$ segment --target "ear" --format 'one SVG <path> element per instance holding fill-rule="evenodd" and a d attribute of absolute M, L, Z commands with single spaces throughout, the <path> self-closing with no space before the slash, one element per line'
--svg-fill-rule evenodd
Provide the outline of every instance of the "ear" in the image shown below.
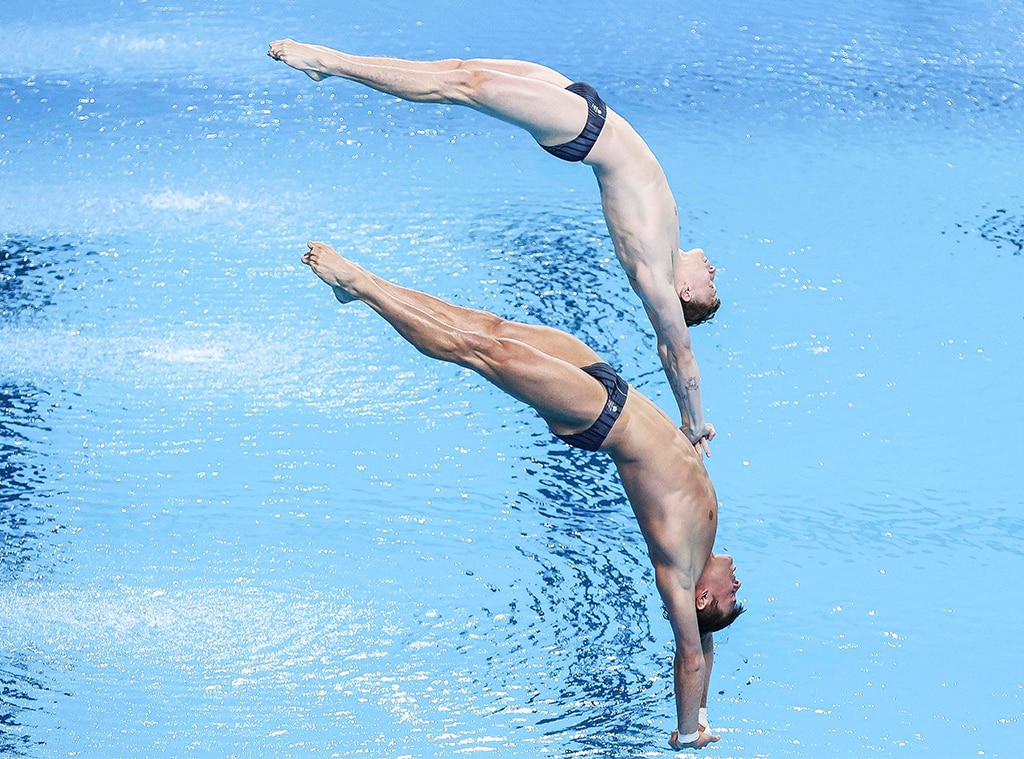
<path fill-rule="evenodd" d="M 712 599 L 710 592 L 706 587 L 696 594 L 695 603 L 697 610 L 702 610 L 708 606 Z"/>
<path fill-rule="evenodd" d="M 678 296 L 682 302 L 688 302 L 692 299 L 692 295 L 691 290 L 689 286 L 684 284 L 678 288 Z"/>

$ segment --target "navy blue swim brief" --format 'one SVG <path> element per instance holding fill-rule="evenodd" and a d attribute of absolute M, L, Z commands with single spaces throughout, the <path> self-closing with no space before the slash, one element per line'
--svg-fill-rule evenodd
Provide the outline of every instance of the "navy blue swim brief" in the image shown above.
<path fill-rule="evenodd" d="M 596 421 L 587 429 L 579 433 L 556 436 L 571 446 L 590 451 L 596 451 L 600 448 L 619 416 L 627 398 L 628 384 L 606 363 L 601 362 L 581 367 L 581 370 L 592 376 L 605 386 L 608 396 L 605 406 Z"/>

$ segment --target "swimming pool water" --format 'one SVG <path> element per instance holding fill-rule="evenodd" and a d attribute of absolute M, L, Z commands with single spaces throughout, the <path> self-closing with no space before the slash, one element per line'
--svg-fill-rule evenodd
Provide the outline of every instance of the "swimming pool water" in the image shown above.
<path fill-rule="evenodd" d="M 201 3 L 15 3 L 0 8 L 7 55 L 0 68 L 0 754 L 16 756 L 661 756 L 672 721 L 670 642 L 641 540 L 609 463 L 558 444 L 532 414 L 467 373 L 422 359 L 365 309 L 339 307 L 298 261 L 307 239 L 327 239 L 388 278 L 471 305 L 580 334 L 645 394 L 672 408 L 647 322 L 613 257 L 590 171 L 552 160 L 518 130 L 459 109 L 410 105 L 336 81 L 317 84 L 265 58 L 266 42 L 285 35 L 365 52 L 411 56 L 507 56 L 540 60 L 589 81 L 643 133 L 664 165 L 677 197 L 684 245 L 702 245 L 717 264 L 722 313 L 694 334 L 709 419 L 719 430 L 708 465 L 722 503 L 718 546 L 735 555 L 749 612 L 718 643 L 710 718 L 723 739 L 706 753 L 726 757 L 1017 756 L 1023 735 L 1020 589 L 1024 524 L 1019 481 L 1024 223 L 1021 172 L 1024 7 L 1012 2 L 796 2 L 781 8 L 597 2 L 575 10 L 542 3 Z"/>

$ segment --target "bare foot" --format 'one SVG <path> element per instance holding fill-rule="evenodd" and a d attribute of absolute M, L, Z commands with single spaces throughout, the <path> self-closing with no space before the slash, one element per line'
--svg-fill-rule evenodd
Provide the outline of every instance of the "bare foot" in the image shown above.
<path fill-rule="evenodd" d="M 315 48 L 288 38 L 271 42 L 267 54 L 271 58 L 280 61 L 304 73 L 316 82 L 330 76 L 319 69 L 320 63 Z"/>
<path fill-rule="evenodd" d="M 365 271 L 355 264 L 343 258 L 329 245 L 320 242 L 310 241 L 308 245 L 309 250 L 302 256 L 302 262 L 308 265 L 319 278 L 331 287 L 337 300 L 342 303 L 347 303 L 359 298 L 356 291 L 357 281 L 366 276 Z"/>

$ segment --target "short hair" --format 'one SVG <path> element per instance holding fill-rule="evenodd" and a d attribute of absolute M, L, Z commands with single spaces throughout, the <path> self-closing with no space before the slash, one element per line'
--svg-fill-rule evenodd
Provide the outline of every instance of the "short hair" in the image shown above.
<path fill-rule="evenodd" d="M 694 301 L 680 299 L 686 324 L 691 327 L 699 325 L 711 320 L 718 310 L 722 302 L 716 297 L 710 304 L 706 303 L 698 303 Z"/>
<path fill-rule="evenodd" d="M 719 607 L 717 599 L 712 599 L 709 604 L 702 609 L 697 609 L 697 619 L 699 631 L 701 635 L 719 631 L 731 625 L 737 617 L 744 613 L 745 609 L 742 603 L 735 603 L 730 612 L 725 612 Z"/>

